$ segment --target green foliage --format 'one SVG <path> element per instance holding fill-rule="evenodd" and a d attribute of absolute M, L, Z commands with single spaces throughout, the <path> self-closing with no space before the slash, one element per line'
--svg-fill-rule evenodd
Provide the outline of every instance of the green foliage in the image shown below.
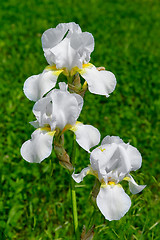
<path fill-rule="evenodd" d="M 82 122 L 91 124 L 98 128 L 102 134 L 102 138 L 107 135 L 118 135 L 123 139 L 139 149 L 143 157 L 143 167 L 133 175 L 139 184 L 147 184 L 147 188 L 140 194 L 133 196 L 128 192 L 132 199 L 132 206 L 128 213 L 119 221 L 107 222 L 97 209 L 93 222 L 96 226 L 96 231 L 95 239 L 134 239 L 139 240 L 152 239 L 159 240 L 159 233 L 158 228 L 160 207 L 159 202 L 158 179 L 160 175 L 159 151 L 160 107 L 160 83 L 159 62 L 160 50 L 159 46 L 160 32 L 160 6 L 159 1 L 143 0 L 128 1 L 121 0 L 109 1 L 95 0 L 83 1 L 66 0 L 54 1 L 46 0 L 42 1 L 38 0 L 23 1 L 13 0 L 1 0 L 0 14 L 1 18 L 1 29 L 0 50 L 1 54 L 0 75 L 0 120 L 0 173 L 0 239 L 4 240 L 15 239 L 21 240 L 26 239 L 34 240 L 57 239 L 73 239 L 71 205 L 70 201 L 69 180 L 67 172 L 58 165 L 54 153 L 46 160 L 39 164 L 29 164 L 21 158 L 19 150 L 23 142 L 30 138 L 33 129 L 28 122 L 34 119 L 31 111 L 33 104 L 24 95 L 22 90 L 25 79 L 30 76 L 42 72 L 47 64 L 42 51 L 40 38 L 43 32 L 50 27 L 55 27 L 58 23 L 74 21 L 80 25 L 83 31 L 91 32 L 95 39 L 95 50 L 92 54 L 91 62 L 97 66 L 104 66 L 115 74 L 117 79 L 117 85 L 116 89 L 109 98 L 88 93 L 85 97 L 85 103 L 80 118 Z M 83 181 L 83 185 L 77 186 L 78 207 L 79 221 L 81 230 L 84 223 L 88 227 L 92 210 L 89 200 L 90 192 L 94 183 L 94 177 L 88 176 Z M 89 163 L 89 155 L 83 150 L 78 147 L 79 151 L 77 158 L 77 172 Z M 66 148 L 71 152 L 70 133 L 66 133 Z"/>

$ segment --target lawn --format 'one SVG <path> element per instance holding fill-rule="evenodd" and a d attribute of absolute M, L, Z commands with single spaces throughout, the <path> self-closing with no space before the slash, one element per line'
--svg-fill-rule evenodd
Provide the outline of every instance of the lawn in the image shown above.
<path fill-rule="evenodd" d="M 92 33 L 95 39 L 95 49 L 91 56 L 91 62 L 97 66 L 104 66 L 116 75 L 117 81 L 116 89 L 108 98 L 87 92 L 85 96 L 85 103 L 79 120 L 86 124 L 91 124 L 98 128 L 101 133 L 101 139 L 107 135 L 119 136 L 125 141 L 138 148 L 143 158 L 142 168 L 136 171 L 133 175 L 138 183 L 148 185 L 141 194 L 134 195 L 130 194 L 126 183 L 124 186 L 127 193 L 132 198 L 132 205 L 129 211 L 121 220 L 109 222 L 103 216 L 98 209 L 92 221 L 95 226 L 95 240 L 112 239 L 132 239 L 141 240 L 152 239 L 159 240 L 160 204 L 159 184 L 160 172 L 160 159 L 159 155 L 160 143 L 159 131 L 160 127 L 160 78 L 159 65 L 160 49 L 159 45 L 160 33 L 160 2 L 156 0 L 117 0 L 113 1 L 91 0 L 82 2 L 75 0 L 44 1 L 36 0 L 25 1 L 11 0 L 1 0 L 0 7 L 0 50 L 1 54 L 0 75 L 0 158 L 0 240 L 22 240 L 73 239 L 72 214 L 69 186 L 69 176 L 66 170 L 59 165 L 54 153 L 40 164 L 31 164 L 22 159 L 20 152 L 20 148 L 23 142 L 30 138 L 33 128 L 28 122 L 35 120 L 32 111 L 33 103 L 26 98 L 23 92 L 23 83 L 29 76 L 41 73 L 47 64 L 43 52 L 41 44 L 41 36 L 46 29 L 54 27 L 59 23 L 68 22 L 77 22 L 83 30 Z M 94 182 L 94 176 L 87 176 L 81 184 L 76 186 L 79 223 L 80 231 L 84 225 L 89 226 L 92 209 L 89 198 Z M 89 163 L 89 154 L 78 147 L 76 172 L 78 172 Z M 65 145 L 70 154 L 72 145 L 71 134 L 67 132 Z"/>

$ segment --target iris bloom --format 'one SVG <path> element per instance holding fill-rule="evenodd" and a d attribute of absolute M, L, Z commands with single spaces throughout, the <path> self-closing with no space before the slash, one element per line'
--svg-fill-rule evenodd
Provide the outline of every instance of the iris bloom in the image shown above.
<path fill-rule="evenodd" d="M 129 209 L 131 205 L 131 201 L 129 196 L 125 192 L 119 182 L 126 179 L 129 183 L 129 187 L 130 191 L 134 194 L 138 193 L 144 189 L 146 185 L 137 185 L 133 178 L 130 174 L 130 171 L 135 171 L 141 167 L 142 160 L 141 155 L 137 149 L 129 144 L 125 144 L 119 137 L 111 136 L 106 136 L 103 140 L 101 145 L 92 151 L 90 157 L 90 166 L 84 169 L 78 174 L 73 173 L 72 178 L 78 183 L 82 181 L 84 177 L 88 174 L 92 174 L 98 178 L 101 184 L 100 190 L 97 196 L 96 201 L 98 207 L 106 219 L 110 220 L 118 220 L 126 214 Z"/>
<path fill-rule="evenodd" d="M 24 92 L 27 97 L 31 100 L 36 101 L 53 88 L 55 87 L 59 74 L 63 73 L 68 79 L 72 79 L 75 74 L 78 73 L 85 79 L 88 86 L 89 91 L 96 94 L 104 95 L 109 96 L 109 93 L 113 92 L 116 84 L 116 80 L 114 74 L 108 71 L 103 70 L 99 72 L 93 64 L 89 63 L 90 55 L 94 49 L 94 39 L 91 33 L 86 32 L 82 32 L 78 24 L 72 23 L 64 23 L 58 24 L 56 28 L 51 28 L 45 31 L 42 36 L 42 45 L 44 53 L 46 59 L 49 64 L 44 70 L 41 74 L 32 76 L 28 78 L 25 82 L 24 87 Z"/>
<path fill-rule="evenodd" d="M 90 125 L 84 125 L 77 121 L 83 106 L 83 98 L 79 95 L 74 93 L 72 94 L 67 91 L 67 85 L 64 83 L 59 83 L 60 89 L 54 89 L 43 98 L 36 102 L 33 108 L 33 112 L 37 120 L 30 123 L 37 129 L 31 134 L 31 139 L 23 143 L 21 150 L 21 154 L 24 159 L 29 162 L 35 162 L 39 163 L 50 155 L 52 150 L 52 146 L 53 138 L 57 130 L 62 134 L 68 129 L 74 132 L 76 136 L 76 141 L 81 147 L 87 151 L 92 147 L 98 144 L 100 140 L 100 134 L 98 130 L 94 127 Z"/>

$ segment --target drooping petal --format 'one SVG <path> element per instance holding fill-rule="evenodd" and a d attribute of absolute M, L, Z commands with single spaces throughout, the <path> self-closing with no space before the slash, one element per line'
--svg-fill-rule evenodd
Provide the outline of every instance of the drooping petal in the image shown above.
<path fill-rule="evenodd" d="M 85 168 L 78 174 L 73 173 L 72 176 L 73 179 L 78 183 L 79 183 L 84 180 L 82 179 L 87 175 L 90 170 L 90 169 L 91 168 L 87 167 Z"/>
<path fill-rule="evenodd" d="M 115 143 L 119 144 L 120 143 L 124 143 L 122 139 L 118 136 L 109 136 L 109 135 L 105 137 L 102 141 L 101 145 Z"/>
<path fill-rule="evenodd" d="M 119 185 L 108 185 L 104 187 L 101 187 L 96 200 L 98 208 L 99 208 L 104 217 L 110 221 L 114 220 L 118 220 L 125 215 L 128 211 L 131 205 L 131 201 L 129 196 L 125 193 L 124 189 L 118 184 Z"/>
<path fill-rule="evenodd" d="M 21 154 L 24 159 L 29 162 L 34 163 L 39 163 L 49 156 L 51 154 L 52 148 L 53 137 L 55 133 L 56 132 L 49 132 L 45 130 L 39 128 L 32 133 L 31 138 L 31 139 L 23 143 L 22 147 L 21 148 Z"/>
<path fill-rule="evenodd" d="M 24 84 L 24 88 L 23 89 L 26 96 L 29 100 L 36 101 L 42 97 L 45 94 L 53 88 L 55 87 L 57 79 L 59 75 L 63 70 L 58 70 L 53 68 L 52 70 L 44 70 L 42 74 L 36 75 L 34 75 L 30 77 L 26 80 Z"/>
<path fill-rule="evenodd" d="M 127 174 L 129 175 L 125 178 L 123 179 L 126 180 L 129 182 L 129 187 L 130 191 L 132 194 L 136 194 L 142 191 L 146 186 L 147 185 L 138 185 L 130 174 Z"/>
<path fill-rule="evenodd" d="M 90 92 L 97 94 L 104 95 L 107 97 L 109 97 L 109 93 L 113 92 L 115 88 L 116 84 L 116 79 L 113 73 L 104 70 L 100 71 L 98 71 L 94 65 L 90 64 L 86 64 L 85 66 L 84 64 L 82 69 L 79 69 L 79 72 L 84 79 L 85 79 L 88 84 L 88 88 Z"/>
<path fill-rule="evenodd" d="M 84 149 L 89 152 L 90 152 L 89 149 L 93 147 L 99 143 L 100 139 L 100 134 L 98 130 L 94 127 L 90 125 L 83 125 L 82 123 L 78 122 L 70 129 L 70 130 L 74 132 L 76 136 L 76 140 L 79 145 Z"/>

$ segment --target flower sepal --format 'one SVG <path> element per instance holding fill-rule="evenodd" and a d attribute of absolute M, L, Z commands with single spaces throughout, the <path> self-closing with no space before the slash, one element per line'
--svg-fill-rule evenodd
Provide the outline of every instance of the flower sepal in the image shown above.
<path fill-rule="evenodd" d="M 73 77 L 72 83 L 67 82 L 69 83 L 68 84 L 69 91 L 70 93 L 74 93 L 78 94 L 82 97 L 84 97 L 85 93 L 86 92 L 88 88 L 87 86 L 87 82 L 85 82 L 82 86 L 80 77 L 79 73 L 76 73 Z"/>
<path fill-rule="evenodd" d="M 84 240 L 92 240 L 94 236 L 94 233 L 95 225 L 92 226 L 88 231 L 89 232 L 86 232 L 86 228 L 84 224 L 81 236 L 81 238 L 79 239 Z"/>
<path fill-rule="evenodd" d="M 70 171 L 73 171 L 73 167 L 70 161 L 70 157 L 69 156 L 64 148 L 64 136 L 62 133 L 60 136 L 59 131 L 58 129 L 56 132 L 56 134 L 54 140 L 54 149 L 56 156 L 58 159 L 61 166 Z"/>

